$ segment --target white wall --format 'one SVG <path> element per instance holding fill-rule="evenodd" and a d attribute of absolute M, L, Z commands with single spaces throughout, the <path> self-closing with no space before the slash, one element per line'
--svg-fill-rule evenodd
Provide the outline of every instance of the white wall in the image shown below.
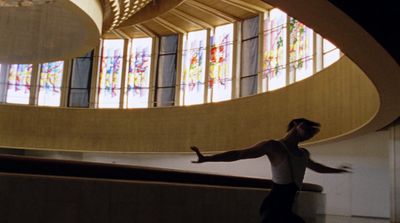
<path fill-rule="evenodd" d="M 326 213 L 336 215 L 347 215 L 379 217 L 390 218 L 390 201 L 391 175 L 389 161 L 389 152 L 393 144 L 393 134 L 390 129 L 371 133 L 353 139 L 321 145 L 308 147 L 313 160 L 334 167 L 344 164 L 351 165 L 353 169 L 353 174 L 319 174 L 309 170 L 306 174 L 305 182 L 322 185 L 327 196 Z M 195 159 L 195 155 L 188 149 L 188 153 L 174 154 L 167 153 L 163 154 L 127 154 L 123 153 L 117 154 L 108 154 L 88 153 L 80 154 L 56 152 L 58 153 L 27 151 L 26 155 L 43 156 L 59 159 L 70 159 L 143 166 L 212 173 L 227 175 L 242 176 L 261 178 L 271 178 L 270 164 L 266 157 L 227 163 L 214 163 L 194 164 L 190 162 Z"/>
<path fill-rule="evenodd" d="M 305 178 L 305 182 L 322 185 L 327 196 L 326 213 L 337 215 L 348 215 L 381 217 L 388 218 L 390 214 L 390 182 L 388 148 L 390 137 L 390 131 L 384 130 L 352 139 L 339 142 L 316 146 L 308 147 L 314 160 L 334 167 L 343 164 L 351 165 L 353 168 L 353 174 L 331 174 L 323 175 L 308 171 Z M 109 162 L 155 167 L 231 175 L 264 178 L 271 178 L 271 173 L 269 167 L 269 162 L 266 157 L 257 159 L 247 160 L 229 163 L 215 163 L 193 164 L 190 162 L 196 158 L 192 153 L 182 154 L 109 154 L 105 156 L 101 154 L 87 153 L 83 155 L 83 160 Z"/>
<path fill-rule="evenodd" d="M 390 127 L 391 133 L 392 138 L 389 153 L 390 160 L 391 186 L 391 222 L 395 223 L 400 223 L 400 118 L 395 121 L 395 124 Z"/>
<path fill-rule="evenodd" d="M 353 174 L 325 175 L 317 174 L 309 171 L 305 179 L 308 182 L 312 182 L 322 185 L 327 196 L 327 214 L 350 215 L 363 216 L 384 217 L 388 218 L 390 214 L 390 184 L 389 161 L 388 147 L 390 138 L 390 132 L 385 130 L 369 134 L 349 140 L 325 145 L 310 147 L 313 159 L 331 166 L 337 166 L 343 163 L 352 165 L 353 169 Z"/>

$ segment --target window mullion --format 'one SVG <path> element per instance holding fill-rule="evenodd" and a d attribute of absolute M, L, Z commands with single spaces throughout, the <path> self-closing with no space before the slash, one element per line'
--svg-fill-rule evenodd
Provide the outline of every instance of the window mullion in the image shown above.
<path fill-rule="evenodd" d="M 204 94 L 203 103 L 211 102 L 212 100 L 212 94 L 210 95 L 211 97 L 210 102 L 208 99 L 208 89 L 209 85 L 208 83 L 209 79 L 210 65 L 210 56 L 211 48 L 210 43 L 211 33 L 211 29 L 207 29 L 206 40 L 205 65 L 204 85 Z M 215 35 L 215 31 L 214 29 L 214 33 Z"/>
<path fill-rule="evenodd" d="M 178 47 L 176 57 L 177 62 L 176 65 L 176 76 L 175 93 L 174 106 L 183 105 L 184 101 L 184 96 L 181 102 L 181 85 L 182 73 L 183 69 L 182 68 L 183 64 L 182 59 L 183 61 L 183 50 L 186 50 L 186 47 L 183 46 L 183 42 L 184 38 L 188 38 L 186 34 L 178 34 Z M 185 94 L 184 90 L 183 93 L 184 94 Z"/>
<path fill-rule="evenodd" d="M 98 46 L 94 48 L 93 57 L 92 72 L 91 79 L 90 96 L 90 100 L 89 107 L 92 108 L 98 108 L 98 98 L 99 80 L 99 69 L 101 61 L 102 52 L 103 44 L 104 40 L 100 40 L 100 42 Z"/>
<path fill-rule="evenodd" d="M 69 60 L 64 60 L 63 70 L 63 74 L 61 88 L 61 92 L 60 107 L 67 107 L 68 103 L 68 97 L 70 88 L 69 88 L 71 76 L 72 74 L 72 59 L 67 59 Z"/>
<path fill-rule="evenodd" d="M 240 87 L 240 82 L 241 68 L 240 63 L 241 65 L 241 31 L 241 22 L 239 21 L 234 23 L 234 27 L 233 46 L 233 51 L 232 72 L 232 99 L 237 98 L 239 97 Z"/>
<path fill-rule="evenodd" d="M 148 103 L 148 107 L 154 107 L 155 103 L 155 99 L 156 79 L 157 71 L 159 52 L 159 46 L 160 38 L 156 37 L 158 36 L 153 36 L 155 37 L 152 37 L 152 43 L 151 62 L 150 74 L 149 87 L 149 92 Z"/>
<path fill-rule="evenodd" d="M 40 73 L 39 64 L 32 64 L 32 70 L 31 81 L 30 96 L 29 105 L 37 105 L 37 96 L 39 92 L 40 84 Z"/>
<path fill-rule="evenodd" d="M 124 39 L 124 43 L 122 59 L 122 65 L 121 82 L 119 88 L 120 86 L 120 91 L 119 108 L 121 109 L 125 107 L 124 104 L 126 103 L 124 103 L 126 99 L 125 94 L 126 84 L 126 80 L 127 74 L 126 76 L 127 71 L 128 61 L 128 46 L 130 45 L 129 42 L 132 41 L 128 39 Z M 132 45 L 132 42 L 131 43 Z"/>
<path fill-rule="evenodd" d="M 314 64 L 315 64 L 313 72 L 313 74 L 320 71 L 323 67 L 323 44 L 322 37 L 314 32 L 315 45 L 314 53 L 315 51 L 315 59 Z"/>
<path fill-rule="evenodd" d="M 257 71 L 258 69 L 257 78 L 258 78 L 257 83 L 257 93 L 262 93 L 263 72 L 263 56 L 264 40 L 263 36 L 264 18 L 264 13 L 259 13 L 258 17 L 259 17 L 258 37 L 258 66 Z"/>
<path fill-rule="evenodd" d="M 286 18 L 286 66 L 286 85 L 287 87 L 290 83 L 290 72 L 291 68 L 290 59 L 290 24 L 290 18 L 288 15 Z"/>
<path fill-rule="evenodd" d="M 7 84 L 9 65 L 7 64 L 1 64 L 0 75 L 0 102 L 2 103 L 6 103 L 7 91 Z"/>

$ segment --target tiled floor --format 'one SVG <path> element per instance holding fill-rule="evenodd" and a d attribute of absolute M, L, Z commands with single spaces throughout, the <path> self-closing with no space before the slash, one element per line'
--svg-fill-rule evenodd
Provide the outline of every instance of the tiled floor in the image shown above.
<path fill-rule="evenodd" d="M 337 216 L 332 215 L 328 215 L 327 214 L 325 223 L 390 223 L 389 219 L 372 218 L 356 217 Z"/>

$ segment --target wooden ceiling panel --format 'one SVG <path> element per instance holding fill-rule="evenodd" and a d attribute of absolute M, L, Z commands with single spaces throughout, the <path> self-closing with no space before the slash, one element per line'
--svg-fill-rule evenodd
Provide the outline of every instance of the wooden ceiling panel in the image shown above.
<path fill-rule="evenodd" d="M 131 38 L 141 38 L 148 37 L 148 35 L 147 35 L 143 32 L 137 29 L 136 27 L 132 26 L 130 27 L 126 27 L 118 29 L 125 33 Z"/>
<path fill-rule="evenodd" d="M 190 21 L 187 19 L 180 17 L 177 16 L 171 13 L 167 13 L 159 17 L 174 25 L 179 27 L 187 32 L 197 30 L 203 29 L 203 28 L 195 23 Z"/>
<path fill-rule="evenodd" d="M 188 4 L 184 3 L 185 4 L 181 4 L 177 9 L 195 17 L 213 26 L 217 26 L 222 25 L 227 23 L 228 22 L 224 19 L 212 13 L 208 12 L 207 12 L 204 10 L 199 10 L 199 9 Z"/>
<path fill-rule="evenodd" d="M 270 5 L 260 0 L 186 0 L 182 2 L 182 0 L 174 0 L 175 8 L 172 7 L 157 16 L 155 14 L 154 16 L 155 10 L 150 10 L 148 13 L 152 14 L 153 18 L 141 23 L 144 27 L 145 31 L 133 25 L 123 26 L 117 30 L 121 31 L 131 38 L 139 38 L 151 35 L 168 35 L 193 31 L 214 27 L 257 16 L 260 12 L 264 12 L 272 8 Z M 102 36 L 110 38 L 115 38 L 115 34 L 111 33 L 107 33 Z M 158 6 L 153 4 L 149 6 L 153 7 Z M 176 3 L 181 2 L 180 5 Z"/>
<path fill-rule="evenodd" d="M 230 1 L 216 0 L 197 0 L 195 1 L 209 6 L 219 11 L 232 15 L 241 19 L 245 19 L 250 17 L 254 17 L 258 13 L 253 10 L 247 9 L 246 11 L 245 7 L 239 7 L 238 4 L 230 3 Z"/>
<path fill-rule="evenodd" d="M 263 1 L 259 0 L 228 0 L 234 2 L 235 2 L 241 5 L 256 9 L 256 10 L 265 11 L 273 9 L 274 7 L 270 5 Z"/>
<path fill-rule="evenodd" d="M 149 30 L 157 35 L 161 36 L 168 35 L 176 34 L 177 33 L 172 30 L 167 28 L 159 23 L 152 20 L 147 21 L 142 24 L 143 25 L 149 29 Z"/>
<path fill-rule="evenodd" d="M 109 32 L 104 32 L 102 36 L 103 39 L 121 39 L 120 37 L 111 31 L 107 31 Z"/>
<path fill-rule="evenodd" d="M 186 0 L 153 0 L 153 3 L 148 4 L 147 6 L 140 10 L 125 21 L 121 24 L 121 27 L 133 25 L 138 24 L 142 24 L 142 23 L 153 19 L 168 12 L 170 10 L 176 7 L 180 4 Z M 131 2 L 135 2 L 137 0 L 130 0 Z"/>
<path fill-rule="evenodd" d="M 215 8 L 209 5 L 198 2 L 194 0 L 188 0 L 184 3 L 186 3 L 192 7 L 193 7 L 199 10 L 213 14 L 227 21 L 228 22 L 233 22 L 241 20 L 241 19 L 237 17 L 223 11 L 215 9 Z"/>

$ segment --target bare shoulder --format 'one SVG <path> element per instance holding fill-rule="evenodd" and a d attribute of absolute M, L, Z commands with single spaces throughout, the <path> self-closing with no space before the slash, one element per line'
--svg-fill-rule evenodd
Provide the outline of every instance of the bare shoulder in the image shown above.
<path fill-rule="evenodd" d="M 300 148 L 307 157 L 310 157 L 310 152 L 305 148 Z"/>
<path fill-rule="evenodd" d="M 279 148 L 280 146 L 281 148 L 281 143 L 277 140 L 268 140 L 264 142 L 270 146 Z"/>
<path fill-rule="evenodd" d="M 282 144 L 279 141 L 275 140 L 266 140 L 268 141 L 264 141 L 264 145 L 263 146 L 268 149 L 269 153 L 275 154 L 279 154 L 283 152 Z"/>
<path fill-rule="evenodd" d="M 273 166 L 275 166 L 281 162 L 287 154 L 286 154 L 285 150 L 280 142 L 276 140 L 270 140 L 265 143 L 269 146 L 265 146 L 268 147 L 268 152 L 267 154 L 270 161 Z"/>

